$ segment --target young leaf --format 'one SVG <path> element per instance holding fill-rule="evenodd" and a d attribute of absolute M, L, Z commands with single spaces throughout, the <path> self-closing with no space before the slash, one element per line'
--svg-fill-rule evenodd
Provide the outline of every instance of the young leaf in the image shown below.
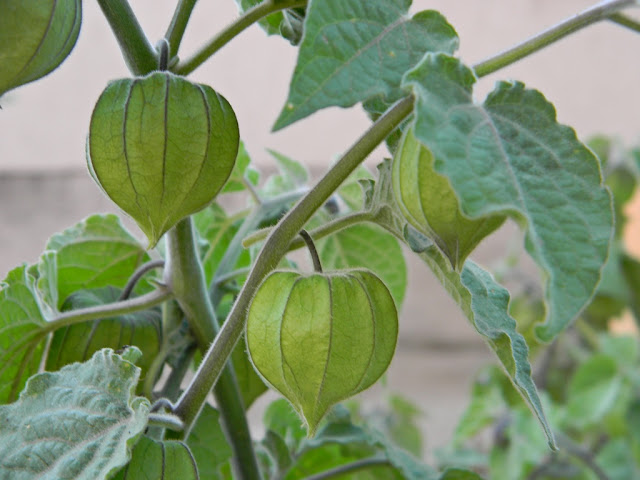
<path fill-rule="evenodd" d="M 142 436 L 134 447 L 130 461 L 114 478 L 114 480 L 132 480 L 143 479 L 172 480 L 176 479 L 185 480 L 199 480 L 198 469 L 194 458 L 187 445 L 179 441 L 170 440 L 158 441 L 146 436 Z"/>
<path fill-rule="evenodd" d="M 126 359 L 140 354 L 134 347 L 121 356 L 108 349 L 99 351 L 88 362 L 69 365 L 58 372 L 38 374 L 31 378 L 16 403 L 0 406 L 0 471 L 12 472 L 11 479 L 18 480 L 72 478 L 76 480 L 92 480 L 105 479 L 128 461 L 130 445 L 146 426 L 150 406 L 147 399 L 134 396 L 133 392 L 139 379 L 140 369 Z"/>
<path fill-rule="evenodd" d="M 144 378 L 149 367 L 159 353 L 162 342 L 162 335 L 161 316 L 159 310 L 154 309 L 116 317 L 86 322 L 69 326 L 56 330 L 52 339 L 47 356 L 45 370 L 54 371 L 70 363 L 86 361 L 97 351 L 103 348 L 111 348 L 115 350 L 128 345 L 135 346 L 141 350 L 142 356 L 138 364 Z M 71 295 L 63 305 L 62 311 L 101 305 L 117 301 L 121 290 L 110 287 L 86 291 L 78 291 Z"/>
<path fill-rule="evenodd" d="M 205 405 L 192 430 L 187 440 L 187 444 L 195 459 L 201 479 L 214 480 L 225 478 L 220 474 L 220 468 L 229 461 L 232 455 L 232 451 L 220 426 L 219 421 L 219 412 L 208 404 Z M 182 477 L 173 477 L 177 479 Z"/>
<path fill-rule="evenodd" d="M 391 291 L 397 307 L 400 310 L 407 286 L 407 270 L 402 250 L 398 241 L 390 234 L 373 225 L 358 224 L 340 231 L 324 240 L 321 244 L 319 251 L 323 268 L 327 270 L 336 270 L 352 267 L 356 268 L 365 266 L 380 277 Z"/>
<path fill-rule="evenodd" d="M 274 197 L 297 189 L 306 185 L 309 178 L 309 173 L 305 166 L 301 163 L 275 151 L 268 150 L 275 160 L 279 173 L 269 177 L 262 188 L 260 192 L 265 198 Z"/>
<path fill-rule="evenodd" d="M 126 230 L 117 216 L 112 214 L 105 215 L 93 215 L 72 227 L 51 237 L 45 248 L 56 252 L 57 274 L 58 308 L 74 291 L 110 286 L 123 288 L 135 269 L 150 259 L 144 247 Z M 141 282 L 141 287 L 143 290 L 146 282 Z M 146 290 L 150 289 L 147 283 Z M 144 291 L 139 289 L 140 294 Z"/>
<path fill-rule="evenodd" d="M 36 288 L 36 278 L 28 270 L 27 266 L 23 265 L 11 271 L 0 285 L 0 404 L 14 401 L 28 378 L 37 372 L 44 352 L 44 330 L 52 306 L 45 305 Z"/>
<path fill-rule="evenodd" d="M 221 191 L 221 193 L 227 193 L 238 192 L 246 190 L 245 180 L 256 186 L 259 180 L 260 173 L 250 166 L 251 160 L 246 150 L 243 142 L 240 142 L 238 153 L 234 167 L 225 185 Z"/>
<path fill-rule="evenodd" d="M 407 14 L 412 0 L 327 0 L 311 2 L 306 15 L 305 28 L 297 63 L 294 73 L 287 102 L 274 126 L 274 130 L 279 130 L 323 108 L 331 106 L 349 107 L 359 102 L 381 95 L 389 102 L 395 101 L 403 95 L 400 85 L 403 74 L 417 64 L 426 52 L 442 52 L 453 53 L 458 45 L 458 38 L 455 31 L 440 14 L 434 11 L 423 11 L 410 18 Z"/>
<path fill-rule="evenodd" d="M 471 218 L 479 218 L 497 213 L 510 215 L 527 229 L 526 248 L 543 271 L 546 278 L 546 300 L 548 309 L 546 321 L 536 329 L 542 340 L 549 341 L 567 326 L 591 298 L 606 259 L 613 224 L 610 193 L 603 185 L 598 162 L 591 151 L 578 141 L 573 130 L 557 123 L 553 106 L 537 91 L 525 89 L 522 83 L 501 82 L 481 106 L 473 104 L 472 89 L 475 79 L 473 72 L 458 60 L 443 54 L 428 54 L 420 64 L 406 75 L 404 85 L 413 87 L 416 97 L 415 136 L 435 154 L 435 170 L 448 177 L 460 203 L 461 210 Z"/>

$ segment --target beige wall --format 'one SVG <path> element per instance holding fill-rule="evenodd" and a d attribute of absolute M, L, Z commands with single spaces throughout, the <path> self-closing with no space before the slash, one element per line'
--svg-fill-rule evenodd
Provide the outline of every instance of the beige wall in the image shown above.
<path fill-rule="evenodd" d="M 3 98 L 0 114 L 0 170 L 84 169 L 84 142 L 91 110 L 107 80 L 127 74 L 115 42 L 94 1 L 86 2 L 84 22 L 77 48 L 60 69 L 45 79 L 17 90 Z M 640 49 L 640 36 L 615 25 L 604 23 L 593 27 L 495 75 L 482 80 L 479 91 L 486 92 L 498 78 L 515 78 L 541 90 L 557 105 L 560 121 L 573 125 L 582 136 L 600 132 L 619 135 L 628 143 L 640 138 L 640 64 L 637 60 Z M 344 149 L 369 123 L 358 107 L 345 111 L 328 109 L 277 134 L 270 134 L 271 126 L 285 100 L 288 81 L 295 63 L 295 50 L 280 38 L 268 38 L 255 26 L 234 40 L 227 51 L 222 52 L 193 74 L 195 80 L 210 84 L 229 99 L 238 114 L 242 135 L 257 161 L 267 160 L 263 148 L 275 148 L 291 156 L 316 165 L 324 165 Z M 460 54 L 468 63 L 474 63 L 592 4 L 595 0 L 414 0 L 413 11 L 432 8 L 442 11 L 459 32 L 462 44 Z M 237 14 L 233 0 L 200 0 L 183 45 L 183 51 L 190 52 Z M 151 40 L 161 38 L 176 0 L 132 0 L 132 4 Z"/>

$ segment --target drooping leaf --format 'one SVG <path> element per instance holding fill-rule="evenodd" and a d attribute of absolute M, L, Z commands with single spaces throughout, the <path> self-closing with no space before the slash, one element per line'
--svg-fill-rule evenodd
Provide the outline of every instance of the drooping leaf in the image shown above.
<path fill-rule="evenodd" d="M 0 96 L 9 90 L 43 77 L 59 66 L 67 57 L 75 45 L 79 34 L 82 17 L 82 2 L 78 0 L 10 0 L 2 2 L 2 15 L 0 19 L 0 63 L 3 67 L 0 71 Z"/>
<path fill-rule="evenodd" d="M 462 211 L 471 218 L 479 218 L 497 213 L 510 215 L 527 230 L 526 248 L 543 271 L 545 278 L 547 313 L 546 321 L 535 330 L 542 340 L 549 341 L 569 324 L 591 298 L 606 259 L 612 231 L 611 197 L 603 185 L 598 162 L 591 151 L 578 141 L 573 130 L 557 123 L 553 106 L 537 91 L 525 89 L 522 83 L 501 82 L 481 106 L 473 103 L 472 90 L 475 79 L 473 72 L 458 60 L 443 54 L 429 54 L 405 78 L 405 85 L 412 87 L 417 98 L 416 105 L 415 136 L 435 154 L 435 170 L 448 177 L 459 200 Z"/>
<path fill-rule="evenodd" d="M 37 279 L 28 270 L 27 266 L 23 265 L 9 272 L 7 276 L 0 284 L 0 404 L 14 401 L 29 377 L 37 372 L 44 352 L 45 327 L 51 307 L 44 302 L 38 293 L 36 285 Z M 42 261 L 47 262 L 52 260 L 52 255 L 46 255 Z"/>
<path fill-rule="evenodd" d="M 88 362 L 69 365 L 57 372 L 38 374 L 31 378 L 16 403 L 0 406 L 0 472 L 11 472 L 11 480 L 30 480 L 37 478 L 44 480 L 56 480 L 66 478 L 77 480 L 94 480 L 105 479 L 128 461 L 130 449 L 134 440 L 146 426 L 150 405 L 147 399 L 133 395 L 141 370 L 130 361 L 140 352 L 132 347 L 121 356 L 108 349 L 97 352 Z"/>
<path fill-rule="evenodd" d="M 414 237 L 409 245 L 430 268 L 436 277 L 457 304 L 474 327 L 485 339 L 498 358 L 508 376 L 515 387 L 539 421 L 551 447 L 555 449 L 555 440 L 550 426 L 545 416 L 538 393 L 531 377 L 531 368 L 528 358 L 528 347 L 522 335 L 517 332 L 515 320 L 508 314 L 509 292 L 498 284 L 491 275 L 469 259 L 460 273 L 453 270 L 447 259 L 433 243 L 414 229 Z M 368 194 L 367 208 L 384 214 L 376 214 L 376 222 L 399 238 L 408 238 L 407 224 L 395 201 L 391 186 L 391 166 L 389 161 L 385 161 L 379 167 L 379 177 L 373 188 Z"/>
<path fill-rule="evenodd" d="M 358 224 L 338 232 L 325 239 L 321 244 L 319 251 L 322 264 L 325 270 L 365 267 L 377 274 L 384 282 L 392 293 L 398 310 L 400 310 L 407 286 L 407 269 L 401 247 L 398 242 L 393 236 L 374 225 Z"/>
<path fill-rule="evenodd" d="M 144 248 L 123 226 L 116 215 L 109 214 L 105 215 L 93 215 L 72 227 L 51 237 L 45 248 L 56 252 L 57 274 L 58 308 L 74 291 L 110 286 L 122 288 L 136 269 L 150 259 Z M 149 290 L 150 286 L 142 281 L 136 292 L 142 293 Z"/>
<path fill-rule="evenodd" d="M 200 478 L 194 457 L 187 446 L 183 442 L 172 440 L 159 441 L 143 435 L 133 449 L 130 462 L 115 476 L 113 480 L 136 480 L 143 479 L 166 480 L 199 480 Z"/>
<path fill-rule="evenodd" d="M 221 480 L 225 477 L 220 474 L 220 468 L 228 462 L 232 455 L 232 451 L 220 426 L 219 421 L 219 412 L 208 404 L 205 405 L 192 430 L 187 440 L 187 444 L 192 453 L 195 458 L 200 476 L 200 478 L 210 480 Z"/>
<path fill-rule="evenodd" d="M 458 38 L 455 31 L 440 14 L 434 11 L 423 11 L 410 18 L 407 14 L 412 0 L 327 0 L 311 2 L 306 14 L 305 29 L 287 101 L 273 129 L 278 130 L 323 108 L 331 106 L 348 107 L 376 96 L 382 96 L 391 103 L 403 95 L 400 85 L 403 74 L 417 64 L 426 52 L 442 52 L 453 53 L 458 45 Z"/>
<path fill-rule="evenodd" d="M 73 362 L 82 362 L 88 360 L 95 352 L 104 348 L 111 348 L 115 350 L 128 345 L 135 346 L 141 350 L 142 356 L 138 363 L 144 378 L 151 364 L 159 353 L 163 340 L 160 310 L 154 309 L 140 312 L 66 326 L 55 331 L 48 351 L 45 367 L 47 371 L 53 371 Z M 62 308 L 63 311 L 97 306 L 118 301 L 120 290 L 109 287 L 99 289 L 79 291 L 68 297 Z"/>

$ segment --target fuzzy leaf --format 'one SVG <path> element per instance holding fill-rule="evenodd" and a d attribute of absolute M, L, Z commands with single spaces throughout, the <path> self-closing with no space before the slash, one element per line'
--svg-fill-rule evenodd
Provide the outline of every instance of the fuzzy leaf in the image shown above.
<path fill-rule="evenodd" d="M 150 259 L 144 248 L 124 227 L 116 215 L 109 214 L 105 215 L 93 215 L 72 227 L 51 237 L 45 249 L 56 251 L 58 304 L 55 306 L 60 307 L 70 294 L 76 291 L 110 286 L 122 288 L 136 269 Z M 142 281 L 137 291 L 141 293 L 149 289 L 149 285 Z"/>
<path fill-rule="evenodd" d="M 30 378 L 16 403 L 0 406 L 0 472 L 4 472 L 2 478 L 16 480 L 56 480 L 60 479 L 89 480 L 105 479 L 128 461 L 131 444 L 146 426 L 150 406 L 147 399 L 133 395 L 141 370 L 125 358 L 140 355 L 134 347 L 121 356 L 108 349 L 99 351 L 88 362 L 69 365 L 58 372 L 42 373 Z"/>
<path fill-rule="evenodd" d="M 52 282 L 46 281 L 45 272 L 54 269 L 49 267 L 55 260 L 55 254 L 51 252 L 44 254 L 40 263 L 42 273 L 37 267 L 28 269 L 26 265 L 20 266 L 9 272 L 6 278 L 0 284 L 0 404 L 14 401 L 29 377 L 37 372 L 44 352 L 44 341 L 46 324 L 54 308 L 43 300 L 36 285 L 38 281 L 50 287 Z M 49 298 L 55 300 L 55 293 L 49 292 Z M 40 274 L 40 278 L 35 277 Z"/>
<path fill-rule="evenodd" d="M 522 83 L 500 82 L 481 106 L 473 103 L 472 90 L 475 79 L 473 72 L 458 60 L 443 54 L 428 54 L 421 63 L 405 77 L 404 85 L 412 87 L 417 98 L 416 105 L 415 136 L 434 153 L 436 171 L 448 177 L 464 214 L 475 219 L 496 214 L 508 214 L 527 230 L 526 249 L 542 269 L 545 279 L 547 314 L 546 321 L 535 330 L 542 340 L 549 341 L 570 323 L 590 299 L 600 278 L 600 272 L 606 260 L 613 223 L 610 193 L 603 185 L 598 161 L 590 150 L 578 141 L 572 129 L 557 123 L 554 108 L 539 92 L 525 89 Z"/>
<path fill-rule="evenodd" d="M 159 310 L 154 309 L 140 312 L 71 325 L 55 331 L 48 352 L 45 369 L 49 371 L 55 371 L 70 363 L 86 361 L 97 351 L 107 347 L 116 350 L 125 346 L 135 346 L 141 350 L 143 356 L 137 363 L 141 370 L 143 377 L 159 352 L 162 341 L 162 335 L 161 316 Z M 62 311 L 96 306 L 114 302 L 118 300 L 121 291 L 113 288 L 104 288 L 87 291 L 80 291 L 73 294 L 69 297 L 63 306 Z"/>
<path fill-rule="evenodd" d="M 165 480 L 199 480 L 198 469 L 194 458 L 188 447 L 183 442 L 171 440 L 159 441 L 143 435 L 133 449 L 131 461 L 115 476 L 114 480 L 140 480 L 144 479 Z"/>
<path fill-rule="evenodd" d="M 423 11 L 410 18 L 407 14 L 412 0 L 319 0 L 311 1 L 306 14 L 305 28 L 287 102 L 273 129 L 278 130 L 323 108 L 331 106 L 347 107 L 380 95 L 390 102 L 402 97 L 400 85 L 403 74 L 417 64 L 426 52 L 454 52 L 458 45 L 458 38 L 455 31 L 440 14 L 434 11 Z"/>
<path fill-rule="evenodd" d="M 505 371 L 516 389 L 521 395 L 542 426 L 551 447 L 555 449 L 555 440 L 550 426 L 545 416 L 538 393 L 531 377 L 531 368 L 528 358 L 528 347 L 523 337 L 516 331 L 516 321 L 508 314 L 509 292 L 494 281 L 491 275 L 468 259 L 460 273 L 452 269 L 449 261 L 436 246 L 415 230 L 412 248 L 432 270 L 436 277 L 458 305 L 471 323 L 485 339 L 500 361 Z M 369 196 L 368 208 L 385 213 L 376 215 L 377 223 L 399 238 L 406 238 L 407 223 L 394 199 L 391 187 L 391 166 L 389 161 L 385 161 L 379 167 L 379 178 Z"/>

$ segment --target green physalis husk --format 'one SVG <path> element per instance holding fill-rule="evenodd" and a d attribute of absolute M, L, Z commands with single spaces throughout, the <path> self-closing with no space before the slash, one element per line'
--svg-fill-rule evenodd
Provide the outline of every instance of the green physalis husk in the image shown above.
<path fill-rule="evenodd" d="M 7 91 L 45 76 L 61 64 L 73 49 L 79 35 L 82 13 L 81 0 L 3 0 L 0 5 L 0 96 Z"/>
<path fill-rule="evenodd" d="M 275 271 L 263 282 L 255 296 L 249 309 L 246 330 L 246 339 L 250 357 L 256 369 L 266 382 L 288 399 L 307 425 L 309 437 L 314 434 L 320 421 L 333 405 L 368 388 L 380 378 L 391 362 L 396 346 L 398 330 L 397 312 L 392 296 L 383 282 L 373 273 L 363 268 L 326 273 L 315 273 L 306 275 L 290 271 Z"/>
<path fill-rule="evenodd" d="M 412 226 L 432 240 L 449 260 L 453 269 L 460 271 L 466 258 L 475 248 L 481 240 L 501 226 L 505 219 L 502 215 L 479 219 L 469 219 L 460 209 L 458 199 L 447 178 L 434 170 L 434 158 L 432 152 L 414 137 L 412 128 L 408 128 L 400 141 L 393 160 L 392 174 L 393 188 L 396 200 L 406 219 Z"/>
<path fill-rule="evenodd" d="M 113 201 L 136 221 L 148 238 L 150 246 L 154 246 L 164 233 L 182 219 L 204 208 L 216 197 L 232 171 L 239 146 L 239 132 L 235 114 L 227 101 L 208 86 L 193 83 L 171 73 L 157 71 L 145 77 L 116 80 L 110 83 L 99 98 L 92 115 L 87 148 L 88 165 L 93 178 Z"/>

